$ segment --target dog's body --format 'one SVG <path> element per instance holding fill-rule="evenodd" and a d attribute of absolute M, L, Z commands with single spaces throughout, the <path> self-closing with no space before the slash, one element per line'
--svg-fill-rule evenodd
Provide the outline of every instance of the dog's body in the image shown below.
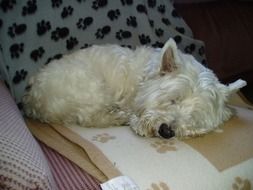
<path fill-rule="evenodd" d="M 230 94 L 247 84 L 244 81 L 240 80 L 228 86 L 221 84 L 213 72 L 203 66 L 199 63 L 190 55 L 184 54 L 178 50 L 174 41 L 170 39 L 161 50 L 145 47 L 139 47 L 135 51 L 115 45 L 94 46 L 65 56 L 61 59 L 52 62 L 31 79 L 31 89 L 25 94 L 23 101 L 26 114 L 31 117 L 36 118 L 44 122 L 62 124 L 78 124 L 85 127 L 105 127 L 123 125 L 129 124 L 136 133 L 142 136 L 161 136 L 165 138 L 169 138 L 175 135 L 179 137 L 201 135 L 216 129 L 222 123 L 230 118 L 231 114 L 231 110 L 227 107 L 226 103 Z"/>

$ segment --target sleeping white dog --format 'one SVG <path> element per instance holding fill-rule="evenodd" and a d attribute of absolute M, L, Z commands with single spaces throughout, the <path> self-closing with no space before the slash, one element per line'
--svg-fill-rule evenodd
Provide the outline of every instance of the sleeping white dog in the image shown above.
<path fill-rule="evenodd" d="M 94 46 L 66 55 L 62 59 L 53 61 L 30 79 L 31 88 L 23 97 L 24 110 L 27 116 L 38 119 L 43 122 L 63 125 L 76 124 L 86 127 L 106 127 L 124 125 L 129 125 L 137 134 L 148 137 L 159 136 L 165 138 L 195 136 L 205 134 L 216 129 L 231 117 L 232 111 L 227 105 L 229 96 L 247 84 L 244 80 L 239 80 L 227 86 L 220 83 L 213 72 L 196 61 L 193 56 L 182 53 L 177 47 L 173 39 L 169 39 L 161 50 L 148 47 L 142 47 L 132 50 L 115 45 Z"/>

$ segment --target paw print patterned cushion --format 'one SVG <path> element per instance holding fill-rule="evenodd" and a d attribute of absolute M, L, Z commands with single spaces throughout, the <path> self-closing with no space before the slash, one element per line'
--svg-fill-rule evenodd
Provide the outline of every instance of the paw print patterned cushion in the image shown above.
<path fill-rule="evenodd" d="M 71 1 L 63 0 L 45 0 L 41 1 L 37 0 L 2 0 L 0 3 L 0 75 L 9 87 L 18 105 L 22 107 L 21 103 L 21 98 L 27 86 L 27 82 L 30 76 L 37 72 L 41 67 L 48 64 L 51 60 L 60 58 L 64 54 L 82 48 L 86 48 L 93 44 L 99 44 L 112 43 L 131 48 L 142 45 L 157 47 L 161 47 L 170 37 L 174 38 L 181 50 L 187 53 L 191 53 L 201 62 L 205 63 L 204 44 L 200 41 L 194 39 L 191 30 L 177 12 L 170 1 L 160 0 L 122 0 L 118 1 L 106 0 L 75 0 Z"/>
<path fill-rule="evenodd" d="M 81 160 L 79 150 L 74 153 L 74 149 L 71 155 L 67 151 L 63 153 L 61 140 L 56 137 L 60 137 L 66 141 L 65 147 L 69 146 L 81 148 L 81 152 L 86 152 L 89 158 L 99 171 L 103 173 L 109 179 L 124 175 L 128 176 L 136 183 L 140 190 L 246 190 L 252 190 L 253 182 L 253 116 L 253 107 L 245 103 L 239 96 L 235 96 L 234 101 L 229 103 L 238 106 L 233 106 L 237 114 L 222 126 L 221 130 L 211 133 L 207 135 L 188 139 L 181 139 L 143 138 L 133 133 L 127 126 L 106 128 L 86 128 L 75 125 L 70 125 L 67 127 L 62 127 L 58 125 L 49 125 L 30 120 L 28 124 L 34 135 L 50 147 L 54 146 L 57 151 L 62 151 L 63 155 L 74 161 L 78 155 L 79 160 L 86 161 L 84 155 Z"/>

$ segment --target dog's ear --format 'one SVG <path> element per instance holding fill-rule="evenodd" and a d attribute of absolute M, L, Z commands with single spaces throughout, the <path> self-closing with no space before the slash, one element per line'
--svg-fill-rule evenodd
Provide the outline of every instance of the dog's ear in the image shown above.
<path fill-rule="evenodd" d="M 175 71 L 177 69 L 177 65 L 176 62 L 178 61 L 177 46 L 174 40 L 172 38 L 168 40 L 163 47 L 161 53 L 161 61 L 160 74 L 162 75 L 166 75 L 164 74 L 169 73 Z"/>
<path fill-rule="evenodd" d="M 247 82 L 241 79 L 240 79 L 236 81 L 232 83 L 231 83 L 228 85 L 229 95 L 231 95 L 235 93 L 248 84 L 247 83 Z"/>
<path fill-rule="evenodd" d="M 237 92 L 242 88 L 247 85 L 247 82 L 243 80 L 240 79 L 236 81 L 232 83 L 231 83 L 228 85 L 222 85 L 224 84 L 219 85 L 220 92 L 222 92 L 227 100 L 229 100 L 230 97 Z"/>

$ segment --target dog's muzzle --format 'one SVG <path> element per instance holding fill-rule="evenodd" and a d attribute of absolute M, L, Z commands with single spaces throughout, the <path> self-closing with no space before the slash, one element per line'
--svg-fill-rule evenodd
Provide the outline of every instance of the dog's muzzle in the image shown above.
<path fill-rule="evenodd" d="M 175 136 L 175 132 L 173 131 L 171 127 L 164 123 L 162 123 L 159 128 L 158 132 L 160 136 L 167 139 L 171 138 Z"/>

